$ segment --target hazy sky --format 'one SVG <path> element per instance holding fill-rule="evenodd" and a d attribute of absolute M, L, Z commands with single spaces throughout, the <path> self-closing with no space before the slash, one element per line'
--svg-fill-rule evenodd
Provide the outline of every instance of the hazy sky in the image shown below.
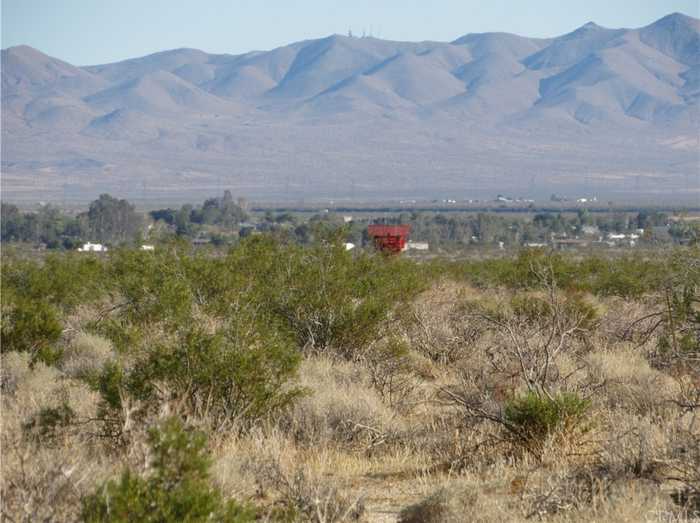
<path fill-rule="evenodd" d="M 529 36 L 547 37 L 566 33 L 589 21 L 608 27 L 640 27 L 676 10 L 695 17 L 700 17 L 699 0 L 354 0 L 350 1 L 294 0 L 2 0 L 2 48 L 24 43 L 77 65 L 105 63 L 173 48 L 190 47 L 218 53 L 239 53 L 257 49 L 269 49 L 295 41 L 337 33 L 346 34 L 350 27 L 357 36 L 364 31 L 386 39 L 450 41 L 468 32 L 504 31 Z"/>

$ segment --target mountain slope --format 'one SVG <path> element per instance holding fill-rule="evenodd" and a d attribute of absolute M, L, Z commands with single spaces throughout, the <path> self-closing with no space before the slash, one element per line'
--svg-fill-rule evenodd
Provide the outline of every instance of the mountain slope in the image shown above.
<path fill-rule="evenodd" d="M 135 178 L 170 194 L 192 194 L 192 189 L 205 192 L 224 182 L 251 196 L 289 198 L 307 194 L 319 196 L 425 194 L 426 188 L 438 193 L 485 194 L 504 186 L 519 187 L 522 195 L 580 190 L 581 180 L 599 180 L 599 192 L 697 195 L 700 80 L 700 20 L 673 13 L 638 30 L 603 28 L 592 22 L 557 38 L 539 39 L 503 33 L 470 33 L 451 42 L 400 42 L 337 35 L 239 55 L 210 54 L 194 49 L 176 49 L 111 64 L 77 67 L 23 45 L 2 51 L 3 194 L 24 198 L 69 183 L 81 195 L 109 189 L 129 191 Z"/>

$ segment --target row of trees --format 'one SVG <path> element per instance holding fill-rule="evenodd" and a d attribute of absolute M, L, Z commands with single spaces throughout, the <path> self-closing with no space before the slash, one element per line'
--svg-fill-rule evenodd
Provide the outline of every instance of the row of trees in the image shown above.
<path fill-rule="evenodd" d="M 137 212 L 129 201 L 104 194 L 90 204 L 88 211 L 75 216 L 67 215 L 54 206 L 43 206 L 35 212 L 22 212 L 14 205 L 2 203 L 2 242 L 16 241 L 46 244 L 50 248 L 72 248 L 86 240 L 112 244 L 134 243 L 141 240 L 148 217 L 157 226 L 149 233 L 156 238 L 173 235 L 190 238 L 206 237 L 216 244 L 229 243 L 254 231 L 279 233 L 298 243 L 307 244 L 315 240 L 314 230 L 321 224 L 344 230 L 345 240 L 357 244 L 366 244 L 366 219 L 346 224 L 340 215 L 324 213 L 305 218 L 295 214 L 267 212 L 250 224 L 251 217 L 229 191 L 222 196 L 205 200 L 201 206 L 184 205 L 178 209 L 166 208 L 153 211 L 146 216 Z M 486 244 L 502 242 L 507 246 L 533 242 L 546 242 L 552 235 L 572 237 L 581 236 L 591 226 L 600 235 L 611 232 L 622 233 L 642 229 L 648 232 L 644 238 L 651 239 L 654 228 L 661 228 L 669 233 L 664 241 L 693 242 L 698 238 L 698 224 L 686 221 L 671 221 L 666 214 L 655 212 L 593 214 L 586 210 L 580 210 L 576 214 L 540 213 L 531 218 L 509 214 L 403 213 L 385 218 L 385 222 L 411 224 L 411 239 L 428 242 L 438 248 L 459 248 L 473 243 Z"/>
<path fill-rule="evenodd" d="M 67 215 L 51 205 L 42 206 L 37 212 L 22 213 L 15 205 L 3 203 L 1 207 L 2 233 L 2 241 L 17 241 L 43 243 L 50 248 L 72 248 L 85 240 L 99 241 L 105 243 L 120 243 L 133 241 L 143 229 L 144 219 L 127 200 L 114 198 L 106 193 L 90 204 L 88 211 L 74 216 Z"/>
<path fill-rule="evenodd" d="M 134 205 L 124 199 L 118 199 L 103 193 L 99 198 L 91 203 L 87 211 L 74 216 L 67 214 L 56 207 L 49 205 L 42 206 L 35 212 L 22 212 L 16 205 L 2 203 L 2 229 L 1 234 L 3 242 L 20 242 L 43 243 L 49 248 L 73 248 L 86 240 L 112 244 L 136 243 L 145 231 L 146 217 L 141 213 L 137 212 Z M 233 198 L 229 190 L 222 197 L 207 199 L 201 207 L 186 205 L 178 210 L 168 208 L 150 212 L 150 218 L 154 221 L 161 221 L 172 227 L 178 235 L 191 236 L 197 232 L 199 226 L 208 225 L 215 225 L 223 229 L 236 229 L 239 224 L 248 219 L 248 215 Z"/>
<path fill-rule="evenodd" d="M 207 199 L 201 207 L 196 208 L 189 204 L 184 205 L 178 210 L 169 208 L 152 211 L 149 216 L 155 221 L 161 220 L 175 229 L 177 234 L 183 236 L 193 235 L 200 225 L 215 225 L 228 230 L 236 228 L 243 222 L 249 219 L 248 215 L 239 203 L 235 202 L 230 191 L 226 190 L 223 197 L 219 197 Z"/>
<path fill-rule="evenodd" d="M 573 237 L 583 235 L 585 227 L 595 227 L 601 235 L 609 232 L 624 233 L 642 229 L 650 231 L 655 227 L 667 227 L 671 239 L 677 241 L 697 238 L 698 228 L 689 223 L 677 222 L 671 223 L 667 215 L 659 212 L 619 213 L 591 214 L 588 210 L 580 210 L 577 214 L 549 213 L 537 213 L 532 219 L 514 215 L 483 213 L 474 214 L 404 213 L 387 220 L 391 223 L 406 223 L 412 226 L 411 238 L 416 240 L 427 241 L 432 245 L 444 247 L 457 247 L 475 242 L 488 244 L 500 241 L 507 245 L 518 245 L 529 242 L 543 242 L 549 240 L 552 234 Z"/>

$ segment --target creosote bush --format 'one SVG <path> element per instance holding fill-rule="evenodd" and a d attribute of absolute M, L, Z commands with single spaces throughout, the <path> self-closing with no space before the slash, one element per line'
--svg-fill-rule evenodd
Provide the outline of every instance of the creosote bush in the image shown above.
<path fill-rule="evenodd" d="M 575 394 L 566 392 L 557 394 L 552 397 L 543 396 L 530 391 L 525 395 L 516 397 L 506 402 L 504 409 L 504 421 L 514 434 L 525 444 L 529 446 L 540 446 L 547 437 L 558 431 L 569 433 L 579 430 L 585 430 L 585 418 L 590 402 L 579 397 Z"/>
<path fill-rule="evenodd" d="M 149 473 L 139 475 L 127 467 L 118 480 L 110 480 L 97 489 L 95 493 L 82 499 L 82 519 L 87 522 L 130 522 L 135 521 L 159 523 L 189 521 L 211 521 L 237 523 L 256 521 L 256 511 L 251 507 L 232 500 L 224 500 L 221 493 L 212 485 L 209 471 L 211 463 L 206 451 L 206 434 L 185 428 L 177 418 L 169 418 L 159 426 L 150 430 L 148 440 L 152 455 Z"/>
<path fill-rule="evenodd" d="M 608 258 L 592 255 L 580 259 L 560 253 L 549 252 L 543 249 L 522 249 L 516 256 L 464 262 L 449 264 L 446 268 L 451 274 L 460 279 L 465 279 L 480 287 L 504 286 L 513 289 L 537 289 L 542 287 L 542 272 L 546 272 L 563 289 L 576 291 L 589 292 L 596 295 L 607 296 L 611 295 L 634 299 L 640 298 L 645 294 L 661 290 L 667 275 L 668 257 L 661 255 L 645 258 L 634 256 L 621 256 Z M 698 256 L 696 251 L 692 256 Z"/>
<path fill-rule="evenodd" d="M 100 392 L 103 400 L 103 415 L 107 420 L 120 419 L 126 409 L 131 408 L 134 415 L 143 418 L 158 411 L 159 407 L 167 404 L 183 415 L 207 420 L 212 428 L 230 427 L 234 422 L 251 421 L 267 416 L 291 403 L 302 391 L 298 388 L 286 384 L 293 375 L 300 357 L 288 344 L 271 336 L 263 336 L 260 330 L 249 333 L 228 333 L 207 334 L 197 328 L 185 332 L 172 343 L 157 344 L 140 354 L 129 365 L 117 362 L 106 365 L 91 385 Z"/>
<path fill-rule="evenodd" d="M 33 361 L 40 361 L 49 365 L 56 363 L 60 359 L 61 351 L 57 344 L 62 332 L 62 327 L 57 314 L 53 306 L 43 301 L 37 301 L 19 298 L 11 306 L 3 308 L 0 343 L 4 352 L 16 351 L 29 353 Z"/>
<path fill-rule="evenodd" d="M 332 236 L 308 248 L 276 241 L 271 238 L 253 238 L 242 243 L 240 247 L 232 250 L 225 262 L 229 269 L 249 280 L 262 304 L 292 335 L 303 350 L 317 352 L 333 349 L 350 358 L 354 352 L 378 337 L 380 327 L 391 311 L 414 296 L 426 285 L 418 266 L 407 261 L 362 253 L 357 254 L 345 250 L 339 237 Z"/>

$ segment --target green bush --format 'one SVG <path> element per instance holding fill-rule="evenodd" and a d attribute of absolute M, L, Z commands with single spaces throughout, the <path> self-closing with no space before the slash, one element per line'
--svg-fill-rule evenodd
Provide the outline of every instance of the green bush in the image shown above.
<path fill-rule="evenodd" d="M 38 261 L 22 259 L 15 256 L 2 256 L 2 292 L 30 300 L 40 300 L 51 304 L 63 310 L 68 310 L 79 304 L 91 303 L 103 296 L 104 284 L 103 262 L 96 256 L 84 253 L 53 253 Z"/>
<path fill-rule="evenodd" d="M 568 291 L 552 297 L 539 293 L 523 293 L 517 294 L 511 298 L 510 304 L 514 314 L 518 317 L 532 324 L 551 324 L 556 314 L 560 321 L 565 321 L 567 325 L 575 325 L 582 330 L 591 330 L 596 327 L 601 315 L 601 311 L 591 296 L 587 296 L 583 293 Z"/>
<path fill-rule="evenodd" d="M 2 254 L 2 278 L 0 291 L 2 314 L 2 351 L 25 351 L 31 353 L 33 361 L 41 361 L 47 364 L 55 364 L 60 357 L 61 351 L 57 344 L 62 332 L 61 316 L 80 303 L 88 303 L 101 297 L 101 262 L 93 256 L 80 258 L 74 255 L 51 254 L 42 261 L 32 261 Z"/>
<path fill-rule="evenodd" d="M 232 250 L 226 262 L 231 271 L 255 285 L 254 293 L 263 307 L 289 331 L 303 350 L 320 351 L 333 347 L 347 356 L 378 336 L 380 327 L 394 309 L 424 288 L 427 282 L 416 265 L 405 260 L 393 259 L 378 255 L 356 254 L 345 250 L 339 237 L 332 237 L 307 248 L 274 240 L 270 237 L 256 237 L 245 240 L 238 248 Z"/>
<path fill-rule="evenodd" d="M 144 325 L 158 323 L 170 330 L 175 330 L 190 318 L 195 299 L 192 286 L 188 275 L 188 268 L 192 256 L 189 251 L 176 246 L 170 249 L 159 249 L 155 252 L 120 249 L 112 254 L 106 273 L 111 285 L 110 291 L 117 299 L 120 324 Z"/>
<path fill-rule="evenodd" d="M 288 383 L 295 375 L 301 357 L 291 344 L 274 333 L 265 333 L 259 328 L 248 331 L 229 330 L 212 334 L 206 333 L 193 326 L 189 331 L 183 332 L 172 342 L 163 342 L 148 346 L 128 366 L 118 362 L 109 363 L 91 384 L 102 395 L 104 418 L 112 419 L 122 411 L 123 399 L 138 401 L 142 415 L 156 411 L 162 402 L 173 401 L 184 414 L 205 418 L 214 426 L 221 427 L 234 420 L 249 422 L 269 415 L 291 404 L 303 391 Z"/>
<path fill-rule="evenodd" d="M 182 409 L 182 414 L 205 417 L 218 428 L 235 419 L 249 421 L 256 420 L 290 404 L 301 391 L 289 383 L 294 377 L 301 357 L 290 337 L 277 320 L 261 303 L 257 290 L 261 283 L 255 278 L 248 278 L 218 258 L 191 255 L 188 249 L 177 245 L 154 252 L 117 251 L 108 270 L 113 282 L 113 293 L 118 304 L 109 315 L 94 323 L 91 328 L 111 341 L 122 357 L 106 365 L 98 375 L 87 380 L 101 394 L 104 419 L 119 419 L 123 400 L 139 405 L 139 412 L 144 416 L 157 410 L 162 403 L 171 401 Z"/>
<path fill-rule="evenodd" d="M 663 323 L 658 342 L 659 351 L 663 354 L 670 354 L 693 357 L 700 353 L 700 250 L 696 247 L 685 253 L 676 253 L 671 259 L 669 274 L 665 283 L 665 289 L 659 300 Z"/>
<path fill-rule="evenodd" d="M 50 365 L 59 360 L 62 352 L 56 345 L 62 333 L 62 327 L 55 309 L 51 304 L 41 300 L 33 300 L 21 297 L 17 299 L 11 304 L 3 304 L 2 311 L 2 325 L 0 333 L 2 352 L 17 351 L 30 353 L 33 362 L 40 361 Z"/>
<path fill-rule="evenodd" d="M 550 252 L 540 249 L 522 249 L 517 256 L 453 263 L 438 262 L 443 271 L 447 271 L 456 278 L 466 280 L 479 287 L 503 286 L 514 289 L 539 289 L 555 283 L 558 288 L 572 291 L 589 292 L 598 295 L 613 295 L 628 298 L 638 298 L 646 294 L 662 290 L 669 271 L 669 256 L 665 253 L 646 258 L 639 256 L 611 257 L 588 256 L 578 259 L 571 255 Z M 693 254 L 685 250 L 684 256 Z"/>
<path fill-rule="evenodd" d="M 540 447 L 548 437 L 556 432 L 566 433 L 570 434 L 578 430 L 585 429 L 584 421 L 591 402 L 581 398 L 573 393 L 560 393 L 551 398 L 534 392 L 530 392 L 522 396 L 516 397 L 506 402 L 503 417 L 506 425 L 510 431 L 520 442 L 531 448 Z"/>
<path fill-rule="evenodd" d="M 212 463 L 206 452 L 206 437 L 203 433 L 186 429 L 177 418 L 168 418 L 161 427 L 150 430 L 148 441 L 152 454 L 151 464 L 152 470 L 148 475 L 139 475 L 127 468 L 118 480 L 109 480 L 94 493 L 84 498 L 82 504 L 82 519 L 87 522 L 144 522 L 163 523 L 212 521 L 235 523 L 251 522 L 256 520 L 256 511 L 251 507 L 232 500 L 224 500 L 221 494 L 212 484 L 209 470 Z"/>

